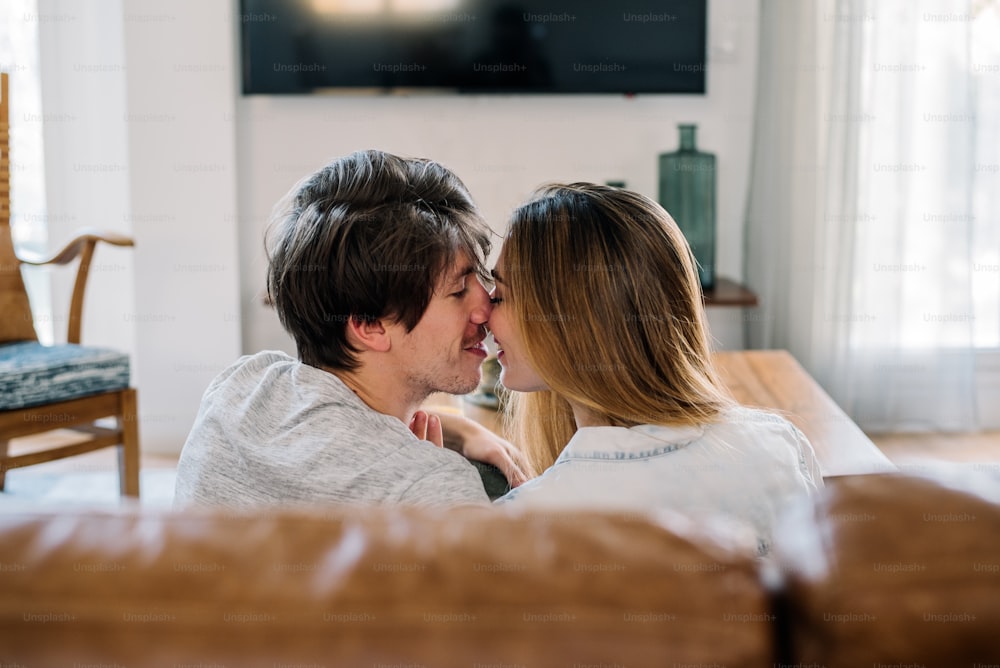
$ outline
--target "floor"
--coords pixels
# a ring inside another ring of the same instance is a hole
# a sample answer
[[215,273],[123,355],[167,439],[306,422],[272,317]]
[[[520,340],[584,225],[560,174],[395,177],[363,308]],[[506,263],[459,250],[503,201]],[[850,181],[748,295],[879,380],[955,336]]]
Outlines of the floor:
[[934,460],[958,463],[993,463],[1000,466],[1000,431],[988,431],[979,433],[961,434],[933,433],[919,434],[868,434],[873,441],[892,462],[904,469],[908,465],[921,461]]
[[[102,506],[121,504],[122,500],[118,493],[117,452],[115,448],[106,448],[77,456],[8,471],[4,493],[0,494],[0,502],[16,509],[46,505],[61,505],[70,504]],[[140,457],[140,493],[142,505],[163,508],[172,507],[175,469],[178,457],[144,454]],[[69,431],[56,431],[38,436],[10,441],[9,454],[21,454],[56,444],[69,444],[80,437]]]
[[[903,471],[918,472],[936,462],[968,464],[991,473],[1000,474],[1000,431],[971,434],[875,434],[869,436],[887,457]],[[50,483],[53,478],[75,476],[86,473],[111,474],[117,470],[116,450],[109,448],[67,459],[8,472],[8,486],[30,489],[34,481]],[[170,500],[162,498],[170,489],[162,478],[176,467],[178,459],[174,456],[142,454],[140,468],[144,476],[161,474],[155,505],[168,505]],[[11,445],[11,454],[34,447],[38,442],[29,443],[14,441]],[[73,493],[64,486],[58,491],[61,501]],[[60,436],[57,431],[54,435],[41,438],[65,440],[66,436]],[[116,486],[112,477],[105,485]],[[15,475],[19,479],[14,484]]]
[[[877,446],[895,463],[903,463],[915,459],[938,459],[955,462],[1000,461],[1000,430],[976,433],[962,434],[941,433],[868,434]],[[115,453],[110,448],[77,457],[41,465],[32,468],[40,469],[48,467],[50,471],[67,470],[112,470],[115,465]],[[177,458],[173,456],[142,454],[141,468],[159,468],[176,466]],[[42,444],[56,441],[65,442],[65,432],[52,432],[50,436],[36,437],[35,442]],[[11,452],[21,451],[21,442],[27,439],[12,442]]]
[[[20,471],[35,471],[48,473],[112,471],[117,470],[117,462],[116,449],[106,448],[97,451],[21,469],[15,469],[7,474],[15,474]],[[12,440],[8,451],[11,455],[24,453],[56,444],[68,444],[80,438],[69,430],[57,430],[33,437]],[[140,470],[151,468],[174,468],[177,464],[177,456],[152,455],[143,453],[140,459]]]

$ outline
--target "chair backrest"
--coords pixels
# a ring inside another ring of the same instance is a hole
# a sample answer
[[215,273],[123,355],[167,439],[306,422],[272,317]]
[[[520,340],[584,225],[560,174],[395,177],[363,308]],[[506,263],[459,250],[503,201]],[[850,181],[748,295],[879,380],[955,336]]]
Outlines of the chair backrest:
[[20,270],[21,263],[14,251],[10,222],[10,161],[9,138],[9,90],[7,73],[0,73],[0,138],[0,315],[0,343],[38,339],[34,328],[29,300]]

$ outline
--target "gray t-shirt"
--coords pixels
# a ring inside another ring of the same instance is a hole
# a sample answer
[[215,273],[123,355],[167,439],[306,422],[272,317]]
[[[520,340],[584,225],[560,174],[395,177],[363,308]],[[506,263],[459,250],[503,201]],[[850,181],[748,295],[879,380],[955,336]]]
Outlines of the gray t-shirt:
[[442,505],[485,504],[489,502],[478,471],[459,454],[418,439],[400,419],[372,410],[334,374],[304,364],[282,352],[266,351],[240,359],[214,379],[205,392],[196,420],[185,444],[178,465],[174,506],[208,505],[232,507],[328,503]]

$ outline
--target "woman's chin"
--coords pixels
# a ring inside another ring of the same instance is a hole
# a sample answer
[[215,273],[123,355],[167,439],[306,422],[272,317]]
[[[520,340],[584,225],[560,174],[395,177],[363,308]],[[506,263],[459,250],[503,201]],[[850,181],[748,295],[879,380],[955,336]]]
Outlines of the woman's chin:
[[510,373],[509,368],[503,368],[499,377],[499,381],[505,390],[520,392],[531,392],[540,391],[548,389],[544,382],[537,378],[518,378],[517,373]]
[[516,380],[516,374],[511,374],[507,368],[503,367],[499,375],[499,383],[505,390],[512,391],[522,391],[519,386]]

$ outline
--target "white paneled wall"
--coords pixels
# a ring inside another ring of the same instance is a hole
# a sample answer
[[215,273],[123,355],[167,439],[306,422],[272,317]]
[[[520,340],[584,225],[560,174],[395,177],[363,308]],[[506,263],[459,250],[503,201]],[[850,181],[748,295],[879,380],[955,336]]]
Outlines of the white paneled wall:
[[[272,310],[263,305],[263,230],[274,203],[299,179],[337,155],[368,147],[440,160],[461,175],[498,234],[510,210],[536,186],[550,180],[624,180],[630,188],[656,197],[658,153],[676,149],[678,122],[698,123],[700,148],[717,153],[719,164],[719,272],[738,279],[742,273],[743,214],[748,178],[757,42],[757,2],[710,0],[708,94],[704,96],[338,96],[245,97],[239,94],[238,2],[189,0],[166,3],[149,0],[39,0],[38,25],[41,38],[44,112],[73,114],[77,118],[45,128],[49,215],[68,221],[49,238],[63,238],[76,223],[107,227],[135,235],[135,251],[101,250],[96,263],[108,265],[95,273],[84,336],[131,350],[140,397],[143,448],[159,452],[179,452],[208,380],[242,352],[292,347]],[[741,346],[740,316],[712,317],[717,337],[728,347]]]

